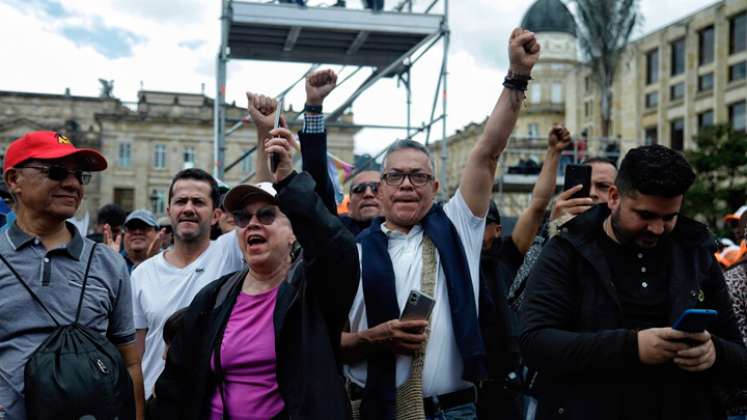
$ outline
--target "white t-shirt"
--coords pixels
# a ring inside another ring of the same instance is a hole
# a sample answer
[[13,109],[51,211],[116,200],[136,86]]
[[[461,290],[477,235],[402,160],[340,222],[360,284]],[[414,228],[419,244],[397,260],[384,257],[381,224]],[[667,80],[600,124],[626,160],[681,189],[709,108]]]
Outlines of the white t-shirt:
[[131,274],[134,317],[135,329],[147,329],[142,366],[146,399],[152,394],[153,388],[165,365],[162,356],[165,349],[162,332],[165,321],[176,311],[189,305],[198,292],[206,285],[224,275],[240,270],[244,265],[243,256],[239,248],[236,232],[232,231],[211,242],[208,248],[192,263],[182,268],[177,268],[166,261],[162,252],[138,265]]
[[[444,394],[466,388],[471,384],[462,381],[463,363],[453,332],[445,275],[440,263],[440,257],[436,251],[436,261],[438,272],[435,293],[436,302],[432,312],[430,324],[431,332],[427,346],[423,374],[423,393],[425,397]],[[420,225],[414,226],[408,234],[387,229],[382,224],[382,230],[388,237],[388,250],[394,270],[397,299],[400,310],[404,308],[411,289],[420,290],[422,263],[422,246],[423,230]],[[455,227],[461,239],[469,266],[476,306],[479,299],[479,269],[480,255],[485,224],[485,219],[473,215],[459,190],[455,194],[444,207],[444,211]],[[349,314],[351,331],[355,332],[368,329],[365,304],[362,285],[360,285]],[[345,373],[352,381],[362,387],[366,384],[367,365],[365,361],[354,365],[345,366]],[[409,376],[411,357],[398,355],[396,359],[396,383],[399,387]],[[358,248],[360,255],[361,251],[360,244]]]

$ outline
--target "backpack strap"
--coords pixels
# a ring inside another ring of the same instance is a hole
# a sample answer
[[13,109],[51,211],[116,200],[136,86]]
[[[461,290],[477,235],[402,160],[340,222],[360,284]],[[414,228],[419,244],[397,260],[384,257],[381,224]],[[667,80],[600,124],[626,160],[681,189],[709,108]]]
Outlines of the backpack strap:
[[38,304],[48,315],[50,317],[57,327],[60,327],[61,325],[42,302],[40,298],[36,295],[13,267],[0,252],[0,260],[7,266],[17,279],[27,291],[31,296]]
[[94,243],[92,246],[87,263],[85,271],[80,295],[75,318],[74,325],[78,325],[79,317],[81,312],[83,299],[85,290],[92,261],[95,249],[96,249],[97,243]]

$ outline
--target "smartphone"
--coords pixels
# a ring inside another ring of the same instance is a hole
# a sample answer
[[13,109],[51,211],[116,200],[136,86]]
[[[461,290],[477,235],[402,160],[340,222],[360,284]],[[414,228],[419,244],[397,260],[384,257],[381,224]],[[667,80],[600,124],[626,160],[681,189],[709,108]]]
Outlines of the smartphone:
[[[278,102],[275,115],[274,125],[274,129],[277,129],[280,125],[280,116],[283,109],[284,103],[284,95]],[[271,173],[275,173],[280,160],[280,157],[274,153],[270,153],[269,160],[270,158],[270,169]]]
[[717,310],[707,309],[686,309],[671,327],[676,330],[693,333],[702,332],[706,330],[709,324],[715,320],[718,314]]
[[565,167],[564,184],[564,191],[578,185],[583,185],[582,189],[573,194],[570,198],[572,199],[589,197],[591,184],[591,173],[592,169],[590,165],[582,165],[570,164]]
[[412,290],[409,296],[405,307],[400,318],[402,320],[428,320],[435,304],[435,300],[426,294],[417,290]]

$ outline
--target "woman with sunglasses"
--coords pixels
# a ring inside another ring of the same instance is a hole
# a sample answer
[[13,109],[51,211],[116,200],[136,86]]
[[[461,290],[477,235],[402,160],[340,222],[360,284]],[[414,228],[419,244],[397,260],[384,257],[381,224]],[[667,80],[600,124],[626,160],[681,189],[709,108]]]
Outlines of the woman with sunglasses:
[[292,134],[287,129],[278,129],[270,133],[276,137],[265,141],[265,151],[279,156],[274,186],[267,183],[237,186],[226,195],[223,206],[235,216],[241,248],[250,268],[225,276],[210,284],[197,295],[184,316],[184,327],[175,338],[169,351],[164,372],[156,383],[157,405],[156,410],[158,419],[233,420],[302,418],[307,419],[345,419],[350,417],[350,407],[338,369],[338,351],[341,332],[358,286],[359,265],[354,238],[327,209],[314,191],[315,185],[309,174],[292,172],[291,148]]

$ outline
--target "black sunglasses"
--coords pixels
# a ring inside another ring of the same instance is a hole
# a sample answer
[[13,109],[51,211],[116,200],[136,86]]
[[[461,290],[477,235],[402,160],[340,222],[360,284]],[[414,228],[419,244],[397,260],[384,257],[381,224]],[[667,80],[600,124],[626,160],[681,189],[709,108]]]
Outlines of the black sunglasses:
[[366,189],[370,187],[373,193],[377,193],[379,186],[379,182],[364,182],[352,185],[351,190],[352,194],[360,194],[365,193]]
[[232,213],[236,224],[239,228],[244,228],[249,225],[253,217],[256,215],[258,222],[264,225],[271,225],[275,220],[277,215],[276,210],[272,207],[266,207],[259,209],[255,214],[246,210],[239,210]]
[[51,166],[46,166],[26,165],[18,168],[29,168],[36,169],[45,174],[50,179],[54,181],[62,181],[66,179],[71,175],[72,175],[79,181],[81,185],[87,185],[91,179],[91,174],[88,172],[80,170],[69,170],[65,167],[53,165]]

